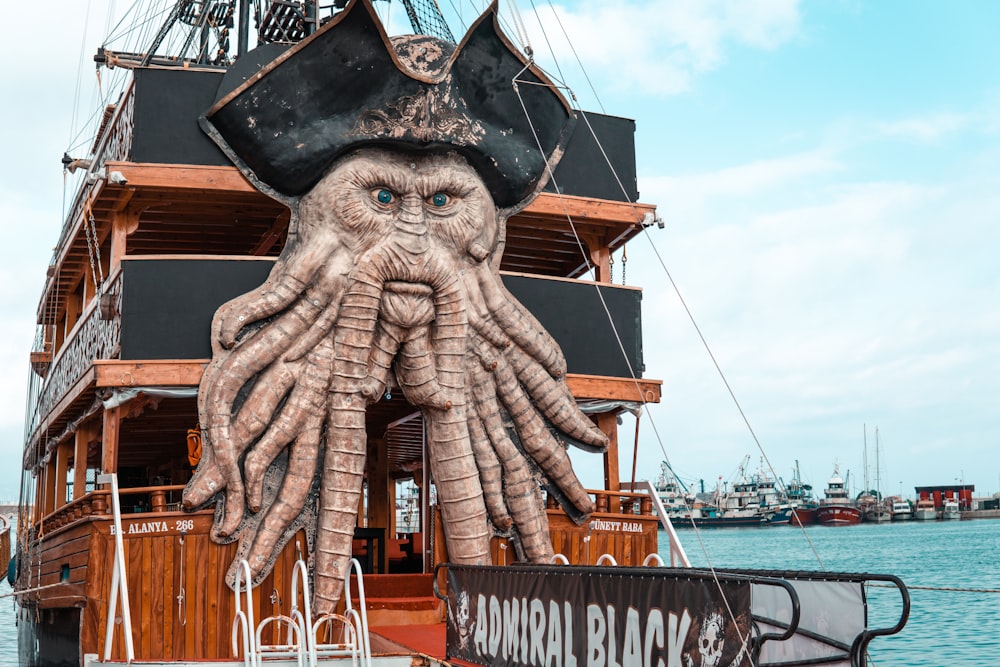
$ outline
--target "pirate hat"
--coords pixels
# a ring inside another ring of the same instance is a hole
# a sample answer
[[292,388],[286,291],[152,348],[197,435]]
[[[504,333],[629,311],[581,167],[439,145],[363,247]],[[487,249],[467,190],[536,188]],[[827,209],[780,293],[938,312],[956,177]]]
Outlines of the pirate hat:
[[508,208],[524,203],[547,181],[547,172],[559,159],[574,116],[568,104],[549,79],[526,60],[499,30],[496,2],[477,20],[458,47],[430,37],[414,36],[390,40],[368,0],[354,0],[316,33],[286,51],[218,101],[200,120],[203,128],[257,187],[283,199],[295,199],[310,190],[322,177],[334,160],[348,150],[370,144],[413,150],[458,150],[481,175],[497,206]]

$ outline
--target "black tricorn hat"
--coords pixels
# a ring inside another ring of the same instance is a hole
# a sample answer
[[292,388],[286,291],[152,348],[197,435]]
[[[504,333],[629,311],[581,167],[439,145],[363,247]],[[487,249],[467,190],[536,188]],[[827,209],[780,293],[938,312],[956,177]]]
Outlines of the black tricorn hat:
[[200,120],[203,128],[257,187],[282,199],[294,199],[312,189],[339,155],[363,145],[380,145],[412,150],[454,149],[462,153],[481,176],[498,206],[506,209],[527,201],[547,180],[547,173],[559,159],[574,116],[567,102],[551,82],[513,47],[498,27],[496,2],[477,20],[458,47],[423,35],[390,41],[369,0],[354,0],[316,33],[279,56],[215,104]]

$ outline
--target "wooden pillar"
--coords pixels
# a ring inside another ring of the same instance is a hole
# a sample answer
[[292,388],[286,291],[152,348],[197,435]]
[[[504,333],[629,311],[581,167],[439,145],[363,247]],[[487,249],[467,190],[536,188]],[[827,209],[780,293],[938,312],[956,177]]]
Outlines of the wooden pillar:
[[117,269],[126,253],[127,247],[127,236],[133,233],[138,228],[140,212],[132,207],[127,207],[122,210],[116,211],[112,220],[110,253],[108,275]]
[[[79,293],[74,292],[67,295],[65,303],[65,319],[63,323],[63,339],[67,338],[77,322],[82,309],[81,305],[83,302]],[[87,277],[85,276],[81,284],[80,289],[84,294],[86,293]]]
[[389,479],[387,484],[388,500],[389,514],[388,533],[390,537],[394,537],[398,531],[396,505],[397,507],[397,498],[396,496],[397,486],[394,480]]
[[118,469],[119,436],[121,417],[121,405],[110,409],[105,409],[103,415],[101,473],[116,473]]
[[595,281],[602,283],[611,283],[611,253],[605,239],[597,235],[591,234],[580,234],[581,239],[583,240],[589,250],[590,260],[595,272]]
[[74,442],[67,438],[58,445],[56,452],[54,508],[57,509],[63,506],[67,503],[67,483],[69,468],[69,462],[72,457],[73,453]]
[[[620,477],[617,432],[617,416],[613,413],[601,413],[596,416],[597,426],[609,437],[609,445],[604,457],[604,465],[605,487],[608,491],[615,492],[620,491]],[[612,495],[609,500],[609,512],[616,513],[620,511],[620,497]]]
[[90,441],[94,439],[94,428],[92,424],[85,424],[80,426],[76,434],[74,454],[74,468],[73,499],[75,500],[86,494],[86,481],[88,465],[87,462],[87,454]]
[[55,510],[56,476],[56,456],[51,456],[46,466],[43,491],[42,496],[42,511],[41,516],[43,517],[51,513]]

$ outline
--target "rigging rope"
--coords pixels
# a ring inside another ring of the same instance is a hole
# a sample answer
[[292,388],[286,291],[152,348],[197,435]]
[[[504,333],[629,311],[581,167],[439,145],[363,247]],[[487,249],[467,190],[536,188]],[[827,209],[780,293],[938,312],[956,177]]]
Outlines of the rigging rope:
[[533,59],[534,54],[528,38],[527,31],[516,0],[508,0],[508,4],[512,17],[512,21],[516,35],[521,44],[523,50],[529,59]]
[[[651,245],[660,265],[668,279],[725,385],[756,445],[774,478],[779,479],[733,390],[691,312],[678,287],[651,239],[646,225],[640,225],[642,231]],[[634,205],[603,145],[585,113],[581,111],[580,115],[583,119],[593,139],[615,179],[620,190],[625,196],[626,201]],[[641,396],[641,390],[634,370],[625,352],[621,339],[599,286],[595,285],[595,289],[617,341],[622,357],[625,361],[637,392]],[[588,271],[594,276],[594,270],[572,218],[564,201],[560,195],[564,213]],[[800,524],[800,529],[822,570],[826,569],[822,559],[804,527]],[[518,83],[528,83],[518,80],[520,73],[511,81],[516,94],[521,101],[522,109],[534,134],[535,128],[518,91]],[[656,420],[650,416],[650,424],[665,460],[669,461],[663,441],[656,424]],[[715,571],[699,531],[695,530],[700,545],[714,575]],[[548,174],[556,192],[561,192],[550,167],[547,167]],[[553,7],[553,13],[572,49],[572,43]],[[570,98],[575,102],[577,96],[566,86]],[[693,509],[685,496],[683,501],[689,510]],[[536,145],[544,155],[536,135]],[[624,264],[626,260],[623,255],[623,282],[624,280]],[[691,522],[693,527],[697,529],[692,515]],[[581,62],[580,66],[586,76],[586,71]],[[593,91],[593,86],[588,76],[588,81]]]
[[544,39],[551,57],[561,80],[566,80],[562,72],[559,62],[540,16],[535,5],[534,0],[531,0],[531,4],[532,10],[539,25],[543,39]]
[[[594,288],[617,342],[621,354],[638,395],[643,396],[635,371],[632,366],[599,284],[595,279]],[[550,163],[546,160],[546,171],[557,195],[588,270],[594,271],[585,251],[584,246],[557,182]],[[750,639],[749,635],[744,637],[736,622],[736,616],[732,609],[727,595],[709,556],[699,531],[695,531],[705,555],[714,582],[720,593],[730,619],[734,622],[740,641],[745,645]],[[512,84],[533,135],[538,150],[544,157],[544,151],[538,138],[536,129],[521,95],[518,83],[531,83],[517,79],[527,66],[513,78]],[[626,200],[632,204],[623,185],[594,130],[586,119],[586,114],[581,112],[594,139],[611,170],[622,192],[626,194]],[[666,451],[655,425],[655,420],[649,419],[665,458]],[[571,97],[575,98],[570,90]]]

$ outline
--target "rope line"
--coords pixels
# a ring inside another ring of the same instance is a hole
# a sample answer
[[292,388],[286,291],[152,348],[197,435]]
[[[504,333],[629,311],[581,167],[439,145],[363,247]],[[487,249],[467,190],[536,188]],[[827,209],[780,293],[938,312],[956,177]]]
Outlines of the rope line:
[[[943,592],[982,593],[980,594],[1000,594],[1000,589],[973,588],[967,587],[928,586],[927,586],[906,584],[907,590],[919,590]],[[867,585],[874,588],[884,588],[891,589],[896,587],[891,585],[869,582]]]

